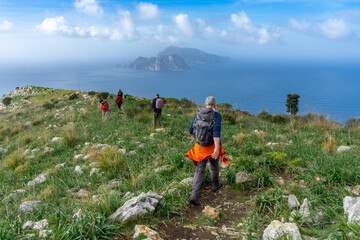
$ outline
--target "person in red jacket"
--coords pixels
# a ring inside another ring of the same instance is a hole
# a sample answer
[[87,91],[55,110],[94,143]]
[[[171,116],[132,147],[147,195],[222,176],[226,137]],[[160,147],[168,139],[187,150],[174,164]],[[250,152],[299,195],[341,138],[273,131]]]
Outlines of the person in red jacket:
[[101,99],[100,98],[100,102],[102,111],[102,116],[103,120],[105,117],[105,113],[109,118],[113,119],[112,118],[109,112],[109,103],[108,105],[107,101],[105,101]]

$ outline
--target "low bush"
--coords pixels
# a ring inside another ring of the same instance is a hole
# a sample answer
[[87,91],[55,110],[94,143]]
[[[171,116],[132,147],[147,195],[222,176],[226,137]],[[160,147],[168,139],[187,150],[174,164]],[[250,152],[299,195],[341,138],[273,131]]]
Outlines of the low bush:
[[96,92],[92,90],[88,92],[88,95],[91,96],[95,96],[96,94]]
[[268,112],[269,111],[264,110],[260,112],[257,116],[259,118],[266,121],[272,121],[273,115]]
[[69,95],[68,98],[69,100],[73,100],[78,98],[78,94],[74,93],[73,93]]
[[55,108],[55,105],[56,104],[47,102],[43,104],[42,107],[47,110],[50,110]]
[[12,101],[12,98],[8,97],[6,97],[2,99],[2,103],[6,106],[10,105]]
[[109,93],[107,92],[102,92],[98,94],[98,98],[100,99],[104,99],[104,100],[108,98],[109,97]]
[[276,115],[272,117],[271,122],[275,123],[276,124],[285,124],[289,122],[290,120],[290,118],[286,115]]
[[218,103],[217,105],[216,103],[216,108],[219,110],[232,110],[232,108],[233,108],[231,104],[227,103]]

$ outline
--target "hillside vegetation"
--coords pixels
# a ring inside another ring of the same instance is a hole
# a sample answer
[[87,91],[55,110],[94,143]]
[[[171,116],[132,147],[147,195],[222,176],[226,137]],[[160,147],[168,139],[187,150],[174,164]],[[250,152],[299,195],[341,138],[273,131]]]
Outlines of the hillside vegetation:
[[[163,239],[184,239],[180,230],[176,237],[164,226],[172,226],[194,232],[198,236],[191,239],[234,239],[262,239],[265,228],[274,220],[288,222],[291,217],[305,239],[360,239],[360,227],[356,224],[349,224],[343,209],[343,197],[360,195],[360,173],[360,157],[359,153],[360,135],[355,119],[351,129],[343,129],[339,123],[330,121],[318,115],[310,114],[292,119],[282,115],[273,116],[263,111],[258,117],[234,109],[228,104],[219,104],[217,111],[223,114],[222,131],[222,143],[231,164],[222,166],[221,175],[223,187],[218,195],[209,195],[210,173],[206,174],[200,199],[201,207],[190,207],[188,202],[191,191],[191,184],[180,184],[182,180],[193,176],[195,169],[191,160],[185,158],[185,153],[193,147],[193,139],[188,133],[188,128],[197,106],[187,99],[166,98],[161,129],[153,130],[150,100],[127,95],[121,112],[117,109],[113,94],[107,99],[113,119],[102,121],[97,93],[30,87],[31,91],[13,94],[11,105],[0,113],[0,239],[42,239],[38,229],[22,227],[28,221],[47,220],[46,239],[132,239],[135,224],[143,224],[159,232]],[[108,218],[131,197],[150,190],[164,197],[163,203],[153,213],[129,222],[113,221]],[[295,195],[300,203],[307,198],[311,204],[311,212],[307,218],[292,212],[288,205],[288,195]],[[221,217],[215,221],[205,218],[201,212],[205,204],[216,204]],[[23,211],[18,207],[26,201],[39,201],[32,211]],[[225,226],[236,230],[234,234],[227,235],[218,230]],[[337,152],[339,146],[350,146],[350,151]],[[246,173],[239,183],[235,176],[240,172]],[[31,182],[43,173],[44,180]]]

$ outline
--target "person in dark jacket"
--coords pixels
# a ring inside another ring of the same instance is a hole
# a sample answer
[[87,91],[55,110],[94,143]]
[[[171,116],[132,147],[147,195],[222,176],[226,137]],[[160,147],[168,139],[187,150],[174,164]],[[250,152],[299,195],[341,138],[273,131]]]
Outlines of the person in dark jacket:
[[116,98],[115,104],[116,103],[120,111],[121,111],[121,107],[123,103],[123,99],[122,92],[121,93],[119,92]]
[[[160,127],[160,122],[162,109],[162,103],[163,104],[161,99],[160,99],[159,94],[156,94],[155,97],[152,102],[152,107],[154,114],[154,127],[156,130],[157,126]],[[160,101],[161,103],[161,104],[157,103],[157,101]],[[160,104],[161,106],[159,106]]]
[[[216,99],[212,96],[208,96],[205,101],[205,109],[211,109],[214,113],[214,122],[212,126],[209,130],[212,134],[208,135],[212,138],[210,143],[204,146],[199,143],[195,143],[194,148],[190,150],[186,153],[186,157],[192,160],[195,166],[196,166],[196,170],[194,175],[190,203],[193,205],[199,205],[198,199],[200,192],[203,179],[207,163],[208,162],[210,163],[211,173],[211,177],[212,191],[215,192],[219,190],[222,186],[219,178],[219,170],[220,172],[219,163],[220,158],[225,164],[229,164],[229,160],[225,156],[225,152],[221,144],[221,124],[222,118],[221,114],[215,111],[216,105]],[[195,134],[194,125],[197,115],[195,115],[191,122],[189,129],[189,134]]]
[[102,111],[102,118],[104,121],[105,117],[105,113],[109,118],[113,119],[112,118],[109,112],[109,103],[108,105],[107,101],[105,101],[101,99],[100,98],[100,102]]

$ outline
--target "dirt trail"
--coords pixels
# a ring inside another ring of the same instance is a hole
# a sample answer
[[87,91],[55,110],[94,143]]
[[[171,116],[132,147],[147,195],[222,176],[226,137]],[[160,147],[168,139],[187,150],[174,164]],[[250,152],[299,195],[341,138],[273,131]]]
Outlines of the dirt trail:
[[[159,225],[158,231],[163,238],[171,240],[190,240],[213,239],[239,239],[239,234],[238,233],[240,229],[237,225],[242,220],[249,205],[248,201],[255,192],[247,191],[233,190],[226,186],[221,188],[218,192],[214,193],[210,190],[212,189],[208,186],[203,187],[200,198],[199,198],[201,205],[199,206],[190,206],[181,213],[182,219],[178,216],[173,217],[165,220]],[[202,213],[202,211],[206,205],[217,208],[221,214],[220,220],[217,222],[213,222],[205,217]]]

